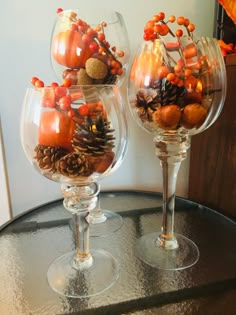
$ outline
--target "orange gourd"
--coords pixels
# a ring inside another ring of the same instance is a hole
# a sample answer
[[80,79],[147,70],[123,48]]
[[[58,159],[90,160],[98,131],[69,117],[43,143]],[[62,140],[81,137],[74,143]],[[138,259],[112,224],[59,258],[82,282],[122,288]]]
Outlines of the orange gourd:
[[74,133],[75,127],[75,122],[67,115],[62,113],[57,110],[53,110],[51,111],[47,111],[42,113],[39,126],[38,133],[38,141],[40,145],[49,146],[53,147],[58,146],[71,150],[72,146],[71,141]]
[[136,87],[141,86],[148,86],[154,80],[158,79],[159,77],[159,69],[162,64],[162,63],[161,59],[159,55],[155,53],[155,51],[144,50],[140,55],[135,57],[133,64],[131,68],[130,79],[132,81],[134,80]]
[[87,59],[92,56],[92,52],[87,45],[83,42],[81,33],[76,31],[68,30],[63,32],[58,33],[53,39],[52,44],[52,55],[57,63],[66,67],[75,69],[79,69],[84,66]]

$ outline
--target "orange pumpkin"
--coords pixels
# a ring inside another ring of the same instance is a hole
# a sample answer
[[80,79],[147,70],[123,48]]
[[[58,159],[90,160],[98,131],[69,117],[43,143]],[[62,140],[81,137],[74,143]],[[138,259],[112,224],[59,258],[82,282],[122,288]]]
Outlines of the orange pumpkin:
[[52,44],[52,55],[56,62],[66,67],[75,69],[79,69],[84,66],[87,60],[92,54],[92,52],[87,45],[83,42],[81,33],[76,31],[68,30],[63,32],[58,33],[53,39]]
[[48,111],[42,113],[39,126],[38,133],[38,140],[40,145],[49,146],[56,147],[54,146],[59,146],[70,150],[72,147],[71,142],[75,128],[75,122],[68,116],[56,110]]
[[162,63],[161,59],[159,55],[152,51],[143,51],[138,57],[136,56],[132,65],[130,75],[130,80],[135,82],[135,84],[137,87],[150,85],[151,81],[155,80],[159,78],[159,68],[161,67]]

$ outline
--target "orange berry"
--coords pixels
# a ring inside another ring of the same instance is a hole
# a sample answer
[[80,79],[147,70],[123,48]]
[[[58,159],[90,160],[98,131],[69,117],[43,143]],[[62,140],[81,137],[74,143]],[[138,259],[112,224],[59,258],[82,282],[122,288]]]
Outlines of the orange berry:
[[60,85],[56,82],[52,82],[51,85],[51,87],[58,87]]
[[184,25],[185,19],[183,16],[181,16],[177,18],[177,24],[180,25]]
[[102,27],[101,29],[101,25],[97,25],[95,28],[95,31],[99,32],[100,30],[101,32]]
[[176,37],[181,37],[183,35],[183,31],[180,29],[178,29],[178,31],[177,29],[175,33]]
[[165,66],[161,66],[158,70],[158,75],[160,79],[165,78],[169,73],[169,69]]
[[187,68],[186,68],[184,72],[185,77],[187,77],[191,75],[192,74],[192,70]]
[[63,78],[62,86],[66,87],[70,87],[72,84],[71,80],[69,78],[65,78],[64,80]]
[[170,23],[174,23],[176,19],[174,15],[171,15],[168,20],[169,20]]
[[154,15],[151,20],[151,21],[155,22],[155,23],[160,21],[160,19],[159,15]]
[[37,81],[36,79],[34,86],[35,84],[35,87],[41,88],[39,87],[44,87],[44,82],[38,79]]
[[123,70],[124,69],[120,68],[119,69],[118,68],[116,72],[118,76],[119,74],[119,76],[123,74]]
[[181,72],[183,68],[178,64],[176,64],[174,68],[175,73],[180,73]]
[[117,52],[118,57],[123,57],[125,55],[124,51],[121,50]]
[[164,36],[168,34],[169,32],[169,27],[165,24],[161,25],[161,26],[159,34],[162,36]]
[[169,81],[173,81],[175,78],[175,74],[173,73],[168,73],[166,77],[167,80]]
[[32,85],[35,85],[35,82],[39,80],[37,76],[36,78],[35,76],[31,78],[31,81]]
[[89,114],[89,106],[86,104],[81,105],[78,109],[78,111],[79,115],[84,116],[88,116]]
[[71,95],[69,94],[67,95],[66,95],[60,98],[58,102],[59,104],[60,109],[64,110],[68,110],[67,111],[71,109]]
[[190,32],[193,32],[195,29],[195,25],[191,23],[187,26],[187,27]]
[[161,25],[160,24],[156,24],[153,29],[154,32],[159,34],[161,31]]
[[160,19],[160,20],[164,20],[165,18],[165,13],[163,12],[159,12],[158,15]]
[[60,87],[56,87],[55,90],[55,95],[57,99],[58,97],[58,99],[66,95],[67,93],[67,88],[63,86],[58,86]]
[[184,26],[186,26],[186,27],[190,24],[190,20],[187,18],[185,18],[184,22]]

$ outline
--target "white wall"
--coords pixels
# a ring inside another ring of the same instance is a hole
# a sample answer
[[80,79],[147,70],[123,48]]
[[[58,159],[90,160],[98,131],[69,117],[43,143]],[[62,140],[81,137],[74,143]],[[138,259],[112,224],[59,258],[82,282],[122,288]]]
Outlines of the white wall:
[[[0,80],[1,84],[0,103],[0,109],[6,154],[13,213],[16,214],[42,203],[61,197],[59,184],[48,181],[31,168],[22,151],[19,136],[19,125],[21,106],[26,87],[30,85],[30,78],[35,75],[47,82],[55,81],[55,77],[50,67],[49,54],[49,46],[51,30],[55,17],[57,8],[61,7],[65,9],[78,8],[92,10],[94,4],[104,7],[110,7],[122,13],[129,33],[132,53],[142,36],[143,28],[147,20],[151,18],[153,14],[163,11],[167,14],[183,15],[189,17],[197,26],[198,34],[212,35],[214,14],[214,1],[198,0],[121,0],[117,1],[105,0],[82,0],[78,1],[66,0],[49,1],[45,0],[36,1],[28,0],[10,0],[1,2],[0,19],[0,67],[1,71]],[[130,116],[129,121],[130,130],[129,147],[126,158],[120,169],[102,182],[102,189],[117,188],[130,188],[161,191],[161,176],[159,162],[154,155],[154,148],[152,142],[152,136],[137,127]],[[180,173],[177,191],[178,195],[186,196],[188,181],[188,159],[183,163]]]

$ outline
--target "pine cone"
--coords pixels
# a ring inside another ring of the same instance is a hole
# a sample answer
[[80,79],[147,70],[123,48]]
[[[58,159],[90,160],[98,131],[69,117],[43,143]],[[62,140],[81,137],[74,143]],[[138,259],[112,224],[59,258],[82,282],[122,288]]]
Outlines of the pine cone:
[[100,116],[95,118],[87,117],[83,124],[78,124],[78,128],[75,131],[74,136],[72,142],[73,148],[74,146],[75,151],[94,156],[100,156],[105,154],[105,152],[111,151],[114,146],[114,137],[111,133],[115,132],[110,127],[110,122],[106,119]]
[[69,152],[67,149],[60,147],[57,146],[55,147],[46,146],[38,144],[35,148],[35,150],[34,150],[36,153],[35,158],[38,162],[38,164],[39,168],[53,172],[53,173],[56,172],[56,163],[58,160]]
[[165,79],[159,81],[158,90],[158,92],[160,96],[160,101],[161,105],[175,104],[181,106],[183,105],[183,98],[185,94],[185,88],[183,87],[178,87],[178,86],[173,84],[167,80]]
[[63,175],[68,177],[89,176],[92,174],[93,170],[92,166],[86,156],[83,154],[72,152],[61,158],[57,163],[57,171]]
[[147,90],[141,90],[137,92],[135,106],[138,114],[140,118],[143,122],[146,121],[152,121],[152,115],[154,111],[158,108],[159,104],[159,97],[156,91],[157,90],[151,89]]

